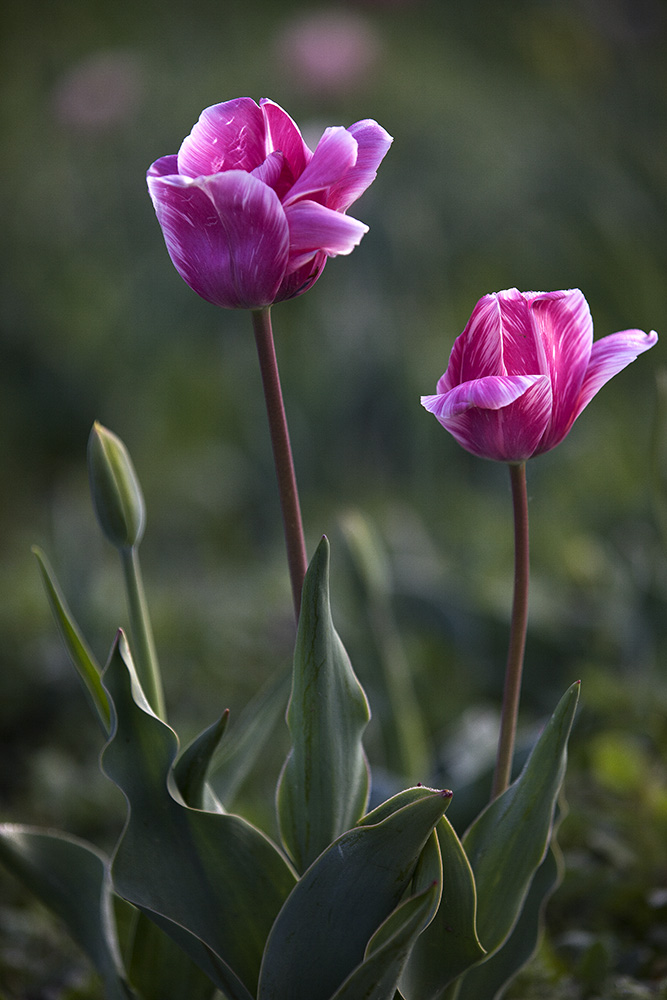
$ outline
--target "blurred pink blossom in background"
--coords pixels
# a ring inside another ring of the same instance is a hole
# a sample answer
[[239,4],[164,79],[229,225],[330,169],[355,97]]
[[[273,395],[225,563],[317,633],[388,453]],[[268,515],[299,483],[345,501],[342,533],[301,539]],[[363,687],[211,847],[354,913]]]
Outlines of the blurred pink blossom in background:
[[130,120],[144,98],[144,76],[142,62],[139,54],[128,50],[106,50],[93,53],[70,68],[57,82],[52,99],[56,118],[63,124],[86,130],[103,130]]
[[299,86],[314,94],[337,93],[352,89],[368,77],[378,61],[381,51],[380,37],[372,23],[358,13],[341,9],[330,8],[305,14],[286,22],[275,42],[275,49],[279,70]]

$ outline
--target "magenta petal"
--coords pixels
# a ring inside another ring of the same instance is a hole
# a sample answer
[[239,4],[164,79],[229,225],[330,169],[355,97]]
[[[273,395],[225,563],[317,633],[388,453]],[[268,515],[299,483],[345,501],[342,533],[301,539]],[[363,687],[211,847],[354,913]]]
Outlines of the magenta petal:
[[565,397],[570,391],[569,382],[580,384],[587,366],[593,341],[593,323],[588,304],[582,292],[578,288],[564,291],[530,294],[529,305],[542,348],[540,363],[541,370],[550,375],[560,394]]
[[422,397],[422,402],[467,450],[483,457],[516,463],[549,450],[561,442],[582,410],[604,383],[657,341],[657,336],[632,329],[593,343],[593,326],[588,304],[579,289],[550,292],[521,292],[513,288],[480,298],[464,331],[454,342],[447,369],[437,384],[437,395]]
[[240,98],[206,108],[201,114],[191,133],[183,142],[178,154],[178,172],[185,176],[194,177],[213,174],[231,169],[252,170],[264,161],[267,154],[264,117],[258,105],[251,98]]
[[344,211],[363,194],[376,177],[378,168],[388,151],[393,139],[382,127],[373,120],[368,119],[356,123],[347,130],[357,141],[358,151],[356,163],[347,172],[340,182],[336,183],[330,190],[327,203],[331,208]]
[[442,394],[422,397],[422,403],[466,450],[481,457],[508,462],[524,461],[534,453],[549,421],[552,400],[550,380],[544,376],[502,376],[485,378],[458,386]]
[[278,152],[273,152],[257,167],[251,171],[252,175],[275,190],[275,187],[283,170],[284,164],[284,157],[282,153]]
[[312,152],[303,140],[299,128],[290,116],[279,105],[263,97],[260,101],[260,107],[264,117],[267,135],[267,151],[277,151],[282,152],[291,170],[293,179],[299,178],[312,158]]
[[503,373],[510,375],[533,373],[547,374],[548,369],[545,363],[544,352],[538,329],[532,314],[532,305],[533,293],[522,293],[514,289],[497,292],[495,296],[498,302],[501,345],[501,362]]
[[303,200],[285,207],[290,235],[290,258],[322,250],[329,256],[341,254],[349,254],[368,230],[367,226],[355,219],[310,200]]
[[357,142],[344,127],[332,127],[325,130],[308,165],[284,200],[285,205],[291,204],[298,199],[308,195],[324,191],[341,180],[347,170],[356,163],[358,150]]
[[497,296],[492,293],[483,297],[478,301],[466,326],[453,345],[447,369],[438,382],[437,389],[439,393],[444,393],[461,383],[467,383],[487,376],[507,374],[503,365],[502,350],[502,329],[500,308]]
[[279,290],[276,301],[280,301],[292,298],[302,294],[310,288],[317,281],[321,274],[328,258],[324,252],[319,252],[305,256],[300,264],[295,258],[290,258],[287,271]]
[[193,179],[178,177],[148,178],[149,189],[171,259],[182,278],[203,298],[224,308],[258,308],[273,303],[287,267],[289,239],[287,220],[278,198],[271,189],[251,175],[241,171],[229,171],[221,174]]
[[509,405],[522,396],[536,383],[548,383],[544,376],[533,375],[531,376],[490,376],[460,384],[445,392],[432,396],[422,396],[422,405],[439,418],[445,420],[459,416],[472,408],[497,410]]
[[160,158],[153,163],[149,168],[147,172],[147,177],[160,177],[178,174],[177,154],[172,154]]
[[554,446],[565,436],[576,416],[577,403],[591,354],[593,339],[593,325],[587,301],[578,288],[568,291],[540,294],[532,299],[531,310],[536,330],[537,340],[542,352],[539,369],[550,375],[553,389],[553,410],[551,424],[543,445],[545,451]]
[[654,330],[649,333],[639,330],[632,329],[606,336],[597,341],[593,345],[588,366],[582,384],[573,419],[577,417],[606,382],[636,359],[638,355],[653,347],[657,343],[658,335]]

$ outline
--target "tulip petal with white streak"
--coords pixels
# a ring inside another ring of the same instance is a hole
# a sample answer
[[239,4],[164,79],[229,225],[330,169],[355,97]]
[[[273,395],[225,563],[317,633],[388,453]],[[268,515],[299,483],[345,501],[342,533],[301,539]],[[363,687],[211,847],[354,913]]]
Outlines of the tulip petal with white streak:
[[181,277],[202,297],[222,307],[258,309],[303,293],[317,280],[328,257],[351,253],[369,227],[344,213],[371,183],[393,139],[375,121],[363,120],[347,129],[338,126],[327,129],[312,153],[291,117],[275,103],[264,98],[258,105],[251,98],[240,98],[205,109],[177,154],[159,158],[148,171],[147,182],[170,257]]
[[153,186],[153,178],[149,177],[149,188],[156,191],[155,208],[172,261],[182,278],[204,299],[222,307],[251,308],[260,303],[273,301],[278,293],[289,260],[289,230],[286,216],[274,191],[251,174],[236,170],[209,176],[191,178],[177,175],[159,179]]
[[657,333],[628,330],[593,342],[593,325],[588,304],[579,289],[546,293],[526,292],[511,289],[480,298],[463,333],[454,342],[447,370],[438,381],[436,395],[422,397],[422,403],[462,446],[474,454],[494,460],[517,463],[552,449],[564,439],[578,416],[605,382],[657,342]]
[[552,405],[552,391],[549,379],[543,375],[527,376],[488,376],[456,386],[444,394],[422,397],[422,403],[463,447],[477,455],[502,461],[508,450],[518,454],[532,454],[537,447],[550,414]]

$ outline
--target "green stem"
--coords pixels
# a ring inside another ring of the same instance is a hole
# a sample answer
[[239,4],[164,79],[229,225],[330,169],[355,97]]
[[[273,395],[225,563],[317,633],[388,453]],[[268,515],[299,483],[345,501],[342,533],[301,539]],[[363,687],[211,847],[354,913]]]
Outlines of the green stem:
[[295,616],[298,622],[300,610],[302,588],[307,566],[307,558],[299,500],[288,429],[275,351],[269,307],[252,311],[252,319],[264,392],[282,513]]
[[509,647],[505,678],[499,739],[492,794],[492,799],[496,798],[510,786],[521,686],[528,616],[529,576],[529,526],[525,463],[509,465],[510,472],[514,513],[515,564],[513,605]]
[[144,590],[137,547],[125,547],[120,550],[124,574],[130,620],[131,644],[137,674],[149,704],[157,716],[164,720],[166,716],[163,690],[160,672]]

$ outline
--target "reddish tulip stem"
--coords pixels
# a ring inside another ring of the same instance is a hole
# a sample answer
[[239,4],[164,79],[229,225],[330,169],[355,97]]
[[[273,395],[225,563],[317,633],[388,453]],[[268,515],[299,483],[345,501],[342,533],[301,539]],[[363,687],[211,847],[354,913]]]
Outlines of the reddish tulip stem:
[[529,525],[525,462],[509,465],[514,513],[515,567],[512,618],[502,706],[500,731],[492,793],[492,801],[506,790],[510,784],[515,742],[526,637],[528,614],[529,576]]
[[307,558],[297,485],[272,331],[270,307],[251,312],[264,392],[282,513],[295,616],[298,623],[300,610],[302,586],[307,567]]

